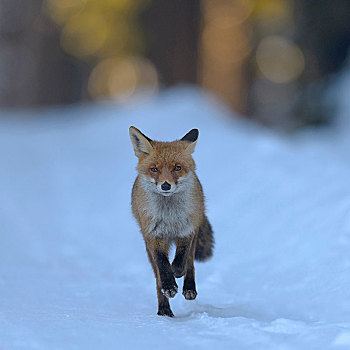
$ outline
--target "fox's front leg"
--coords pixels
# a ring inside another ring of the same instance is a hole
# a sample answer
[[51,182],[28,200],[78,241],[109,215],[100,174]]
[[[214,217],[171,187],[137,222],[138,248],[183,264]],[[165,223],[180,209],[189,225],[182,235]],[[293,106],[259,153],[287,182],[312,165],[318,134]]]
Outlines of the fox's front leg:
[[192,236],[177,239],[176,244],[176,251],[174,259],[172,263],[172,268],[175,278],[179,278],[185,275],[186,270],[186,266],[191,249],[192,242],[194,238],[194,235],[190,235]]
[[158,239],[146,239],[146,244],[147,250],[157,281],[158,314],[172,317],[173,315],[167,298],[172,298],[177,294],[178,289],[168,258],[168,252],[169,248],[168,244],[164,240]]

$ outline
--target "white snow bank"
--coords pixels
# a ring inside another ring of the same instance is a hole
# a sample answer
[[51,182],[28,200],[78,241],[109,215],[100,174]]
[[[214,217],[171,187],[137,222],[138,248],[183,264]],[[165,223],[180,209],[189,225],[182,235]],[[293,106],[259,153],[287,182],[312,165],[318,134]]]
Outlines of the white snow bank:
[[[165,92],[156,100],[130,107],[100,106],[72,107],[28,113],[3,112],[0,127],[0,218],[1,230],[0,253],[0,349],[187,349],[191,348],[244,349],[308,349],[348,348],[350,343],[350,167],[344,142],[328,142],[339,134],[336,127],[320,133],[314,131],[295,136],[282,136],[231,117],[228,112],[205,95],[188,88]],[[214,258],[208,263],[196,265],[198,299],[192,302],[185,301],[180,292],[171,303],[176,317],[172,319],[156,316],[155,280],[147,259],[142,238],[130,211],[130,192],[135,175],[136,161],[128,135],[129,125],[134,125],[151,138],[165,140],[178,139],[194,126],[200,128],[200,137],[194,157],[207,198],[208,216],[215,230],[216,246]]]

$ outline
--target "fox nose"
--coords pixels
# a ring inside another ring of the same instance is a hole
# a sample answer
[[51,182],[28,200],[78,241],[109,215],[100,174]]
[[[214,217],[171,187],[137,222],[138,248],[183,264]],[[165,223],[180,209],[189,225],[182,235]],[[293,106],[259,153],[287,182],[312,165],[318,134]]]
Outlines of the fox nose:
[[164,191],[166,191],[170,190],[171,186],[171,184],[170,184],[166,181],[161,185],[161,189]]

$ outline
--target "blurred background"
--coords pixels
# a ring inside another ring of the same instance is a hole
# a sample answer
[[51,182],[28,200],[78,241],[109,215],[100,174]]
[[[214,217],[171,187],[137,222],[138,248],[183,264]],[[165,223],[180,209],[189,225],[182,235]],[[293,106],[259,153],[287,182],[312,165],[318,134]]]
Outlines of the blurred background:
[[329,85],[349,63],[347,59],[350,42],[350,0],[177,0],[0,0],[0,103],[2,107],[26,107],[56,105],[98,100],[124,103],[151,97],[160,91],[178,84],[193,84],[210,91],[240,115],[277,128],[292,130],[305,125],[328,123],[337,106],[325,97]]

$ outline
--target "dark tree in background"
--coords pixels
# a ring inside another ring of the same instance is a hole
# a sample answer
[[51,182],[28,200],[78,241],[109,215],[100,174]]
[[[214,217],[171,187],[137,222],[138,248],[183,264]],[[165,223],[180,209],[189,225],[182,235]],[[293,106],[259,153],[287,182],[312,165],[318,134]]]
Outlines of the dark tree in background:
[[141,21],[145,40],[147,44],[146,55],[154,64],[157,69],[161,83],[165,86],[170,86],[179,83],[198,83],[198,52],[201,14],[200,10],[201,0],[195,0],[191,1],[185,0],[153,0],[148,8],[141,16]]
[[350,42],[350,1],[346,0],[335,0],[331,1],[323,0],[295,0],[295,7],[296,31],[296,41],[300,46],[304,52],[306,64],[305,70],[299,80],[302,93],[295,110],[295,115],[300,122],[319,123],[328,121],[332,117],[329,114],[333,112],[333,107],[326,104],[324,100],[329,81],[344,67],[349,52]]
[[84,64],[65,54],[60,46],[58,29],[42,14],[42,0],[0,0],[0,105],[5,106],[28,106],[69,103],[75,102],[81,99],[84,71]]

